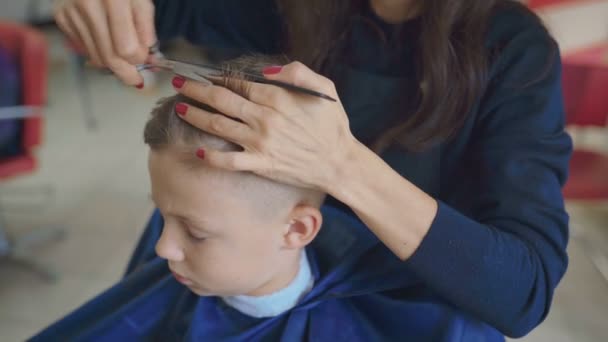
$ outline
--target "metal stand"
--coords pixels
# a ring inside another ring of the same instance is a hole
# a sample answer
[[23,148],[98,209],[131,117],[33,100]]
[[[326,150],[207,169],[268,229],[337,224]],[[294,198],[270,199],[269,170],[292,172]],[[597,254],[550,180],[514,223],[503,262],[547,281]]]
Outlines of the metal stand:
[[92,132],[97,131],[98,127],[98,122],[93,111],[93,108],[91,94],[88,78],[85,67],[86,59],[74,51],[70,51],[70,64],[73,71],[74,77],[77,87],[78,97],[80,98],[81,110],[82,111],[87,129]]

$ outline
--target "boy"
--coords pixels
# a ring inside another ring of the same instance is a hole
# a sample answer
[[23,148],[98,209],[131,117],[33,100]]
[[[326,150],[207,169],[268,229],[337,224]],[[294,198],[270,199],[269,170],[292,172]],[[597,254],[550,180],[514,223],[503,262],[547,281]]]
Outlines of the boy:
[[[445,304],[424,293],[416,293],[416,286],[420,281],[358,220],[334,208],[319,209],[325,194],[274,182],[249,173],[218,170],[203,165],[191,152],[202,146],[224,150],[238,150],[238,146],[193,128],[177,116],[175,106],[180,102],[194,102],[179,95],[161,101],[145,128],[144,139],[150,147],[149,164],[153,198],[160,211],[153,216],[129,266],[127,276],[118,284],[36,336],[31,340],[108,341],[303,341],[470,340],[495,330],[453,314],[446,314]],[[238,82],[226,82],[226,86],[246,96],[246,89]]]
[[319,210],[325,194],[274,182],[251,173],[223,171],[206,166],[191,152],[200,146],[226,151],[240,150],[238,146],[194,128],[178,117],[173,110],[177,104],[183,102],[200,106],[187,98],[179,95],[160,101],[145,129],[144,140],[150,146],[149,165],[153,199],[164,219],[163,231],[156,245],[157,255],[167,260],[171,271],[177,279],[197,294],[221,296],[226,303],[253,317],[275,316],[292,307],[312,286],[312,278],[304,248],[316,236],[323,218]]

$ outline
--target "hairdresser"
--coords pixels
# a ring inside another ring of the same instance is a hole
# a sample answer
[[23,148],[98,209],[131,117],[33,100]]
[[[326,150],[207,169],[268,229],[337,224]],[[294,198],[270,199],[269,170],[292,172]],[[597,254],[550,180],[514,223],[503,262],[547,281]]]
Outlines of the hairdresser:
[[67,35],[86,50],[93,65],[110,68],[127,86],[145,86],[135,66],[148,58],[148,48],[157,41],[182,36],[197,45],[237,49],[245,53],[284,54],[296,62],[265,67],[263,76],[322,92],[339,99],[335,102],[292,92],[274,86],[253,84],[249,96],[242,97],[222,87],[205,85],[176,76],[172,82],[177,91],[232,117],[218,116],[189,105],[184,119],[202,130],[219,135],[244,147],[243,152],[193,151],[203,162],[224,169],[249,171],[289,184],[320,189],[332,195],[327,204],[353,212],[403,264],[404,271],[411,271],[419,278],[418,284],[397,291],[406,298],[435,298],[445,303],[442,310],[458,312],[507,336],[524,336],[544,320],[549,311],[555,288],[567,269],[568,220],[561,191],[566,178],[572,142],[564,130],[564,113],[560,83],[560,60],[558,47],[537,16],[518,2],[506,0],[418,0],[221,0],[69,0],[58,3],[55,20]]

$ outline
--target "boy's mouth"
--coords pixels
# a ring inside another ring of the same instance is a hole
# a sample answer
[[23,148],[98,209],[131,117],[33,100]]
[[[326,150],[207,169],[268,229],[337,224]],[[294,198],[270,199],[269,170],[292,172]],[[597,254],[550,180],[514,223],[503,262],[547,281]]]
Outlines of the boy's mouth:
[[193,282],[189,279],[182,276],[178,274],[173,271],[171,271],[172,275],[175,277],[177,281],[187,286],[192,285],[193,285]]

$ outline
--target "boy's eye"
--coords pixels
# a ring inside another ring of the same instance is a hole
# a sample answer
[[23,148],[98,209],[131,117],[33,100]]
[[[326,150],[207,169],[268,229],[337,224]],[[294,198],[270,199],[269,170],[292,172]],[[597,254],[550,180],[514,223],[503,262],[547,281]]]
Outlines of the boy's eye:
[[184,228],[187,234],[190,239],[198,242],[203,241],[207,238],[199,236],[198,235],[193,233],[191,228],[190,227],[187,223],[182,221],[183,228]]
[[186,231],[188,232],[188,236],[193,240],[197,241],[198,242],[203,241],[207,238],[197,236],[193,234],[190,230]]

